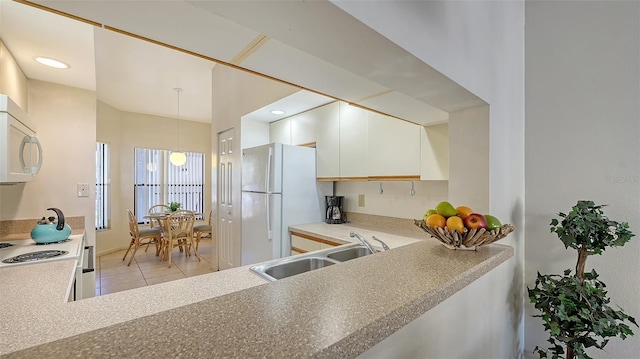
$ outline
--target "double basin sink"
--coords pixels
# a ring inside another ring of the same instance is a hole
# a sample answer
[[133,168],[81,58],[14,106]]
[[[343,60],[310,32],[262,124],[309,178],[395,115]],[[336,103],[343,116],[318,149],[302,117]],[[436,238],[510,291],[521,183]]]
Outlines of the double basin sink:
[[289,257],[255,266],[249,268],[251,271],[268,280],[274,281],[325,267],[372,254],[370,250],[365,246],[359,243],[355,244],[345,245],[320,251],[293,257]]

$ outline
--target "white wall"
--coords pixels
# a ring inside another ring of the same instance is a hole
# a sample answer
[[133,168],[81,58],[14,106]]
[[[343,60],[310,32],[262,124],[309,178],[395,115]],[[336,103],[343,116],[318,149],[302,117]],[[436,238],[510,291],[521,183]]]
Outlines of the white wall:
[[[578,200],[589,199],[599,204],[609,204],[604,213],[612,220],[628,222],[636,237],[623,247],[608,250],[601,255],[588,257],[586,270],[596,269],[605,283],[613,307],[619,306],[636,319],[640,318],[640,199],[640,3],[616,1],[576,2],[528,2],[526,6],[526,182],[526,286],[533,287],[536,273],[561,273],[565,269],[574,269],[577,258],[575,251],[565,249],[560,240],[549,231],[549,223],[560,212],[567,213]],[[625,340],[613,339],[605,348],[606,352],[591,349],[588,354],[595,358],[636,358],[640,352],[640,329],[632,326],[636,335]],[[526,348],[527,357],[536,345],[546,347],[546,337],[540,319],[530,317],[537,312],[527,303],[525,316]]]
[[[422,219],[427,209],[433,208],[441,201],[447,199],[448,181],[413,181],[415,194],[410,196],[411,182],[407,181],[360,182],[344,181],[335,183],[335,191],[336,195],[344,196],[343,210],[350,212],[409,219]],[[364,194],[366,204],[362,207],[358,206],[358,194]],[[380,182],[383,188],[383,193],[379,194]]]
[[[97,253],[101,255],[128,247],[130,240],[128,225],[127,209],[134,210],[134,151],[135,147],[177,150],[178,143],[177,134],[178,124],[176,119],[120,111],[104,103],[98,102],[97,140],[111,144],[112,159],[111,166],[111,228],[97,233]],[[180,138],[180,150],[185,151],[205,153],[205,209],[203,213],[209,213],[211,193],[210,183],[211,165],[210,157],[211,149],[210,124],[184,120],[180,120],[179,134]]]
[[263,145],[269,143],[269,123],[243,118],[241,121],[241,149],[248,148]]
[[[335,1],[340,7],[475,94],[490,104],[490,133],[489,210],[504,222],[514,224],[516,231],[500,242],[515,247],[515,257],[500,266],[420,318],[411,330],[422,335],[409,338],[406,331],[401,330],[376,346],[364,356],[375,357],[412,357],[445,358],[516,358],[520,356],[524,338],[522,324],[524,296],[523,276],[524,260],[524,63],[524,3],[515,1],[477,2],[367,2]],[[445,330],[449,333],[463,334],[445,336],[437,335]],[[464,339],[467,332],[471,337],[469,343]]]
[[[39,81],[29,80],[29,104],[28,113],[37,124],[38,137],[43,147],[43,164],[36,182],[25,183],[11,186],[0,186],[2,202],[0,206],[1,219],[5,220],[38,218],[54,214],[46,208],[53,207],[61,209],[66,216],[84,216],[87,241],[91,244],[95,243],[95,171],[96,95],[91,91]],[[89,183],[89,197],[76,197],[77,183]]]
[[490,188],[490,160],[489,156],[490,146],[490,131],[489,106],[485,105],[451,113],[449,117],[449,194],[448,199],[455,206],[465,205],[473,209],[477,213],[489,214]]

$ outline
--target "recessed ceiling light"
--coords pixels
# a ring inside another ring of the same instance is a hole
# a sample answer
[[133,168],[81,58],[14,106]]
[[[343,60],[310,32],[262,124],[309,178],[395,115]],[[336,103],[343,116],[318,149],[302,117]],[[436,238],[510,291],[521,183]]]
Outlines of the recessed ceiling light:
[[55,68],[62,69],[66,69],[70,67],[69,65],[59,60],[47,57],[34,57],[34,60],[44,65]]
[[285,114],[285,111],[281,110],[270,110],[271,114],[277,115],[281,115]]

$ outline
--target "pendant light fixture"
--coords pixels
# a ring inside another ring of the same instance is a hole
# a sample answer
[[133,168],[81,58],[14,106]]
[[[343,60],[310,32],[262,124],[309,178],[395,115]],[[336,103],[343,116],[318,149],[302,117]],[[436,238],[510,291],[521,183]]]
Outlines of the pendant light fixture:
[[183,166],[186,162],[186,157],[185,153],[180,151],[180,130],[179,132],[180,124],[180,92],[183,90],[180,88],[176,88],[172,89],[177,92],[177,124],[178,129],[177,133],[178,143],[178,151],[171,153],[169,159],[172,164],[176,166]]

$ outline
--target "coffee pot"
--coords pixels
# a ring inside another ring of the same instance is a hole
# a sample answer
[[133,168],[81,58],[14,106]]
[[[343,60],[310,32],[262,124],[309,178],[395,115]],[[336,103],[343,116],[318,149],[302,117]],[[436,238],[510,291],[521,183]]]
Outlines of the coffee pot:
[[325,196],[326,200],[326,212],[325,223],[332,224],[338,224],[346,222],[346,217],[343,210],[343,196]]

